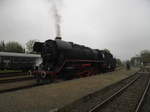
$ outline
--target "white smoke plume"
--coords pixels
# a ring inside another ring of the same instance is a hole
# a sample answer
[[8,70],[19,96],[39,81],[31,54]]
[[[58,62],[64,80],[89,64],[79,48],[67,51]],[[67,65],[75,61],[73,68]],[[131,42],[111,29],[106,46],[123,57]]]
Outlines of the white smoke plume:
[[53,16],[55,21],[56,35],[57,37],[61,37],[61,14],[60,13],[62,4],[62,0],[50,0],[51,5],[51,9],[53,12]]

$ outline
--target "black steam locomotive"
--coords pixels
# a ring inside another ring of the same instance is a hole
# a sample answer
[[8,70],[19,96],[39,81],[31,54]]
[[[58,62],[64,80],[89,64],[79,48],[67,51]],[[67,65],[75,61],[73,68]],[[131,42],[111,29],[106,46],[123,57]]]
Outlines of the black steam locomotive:
[[58,37],[57,36],[55,40],[46,40],[44,43],[38,42],[35,43],[33,48],[36,52],[40,53],[43,61],[39,68],[36,69],[33,73],[36,77],[38,82],[39,82],[47,80],[51,81],[55,79],[55,78],[70,79],[80,77],[88,76],[96,74],[102,72],[114,71],[116,67],[116,60],[114,59],[112,54],[104,50],[92,49],[88,47],[82,46],[84,45],[79,45],[72,42],[67,42],[60,39],[62,38]]

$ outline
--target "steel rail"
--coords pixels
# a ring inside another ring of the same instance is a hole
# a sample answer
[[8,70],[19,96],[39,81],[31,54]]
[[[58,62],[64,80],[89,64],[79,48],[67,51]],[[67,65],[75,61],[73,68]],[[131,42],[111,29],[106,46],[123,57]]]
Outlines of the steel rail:
[[27,73],[25,72],[12,72],[8,73],[0,73],[0,78],[7,77],[22,76],[27,75]]
[[23,81],[29,80],[33,80],[36,79],[32,76],[33,77],[24,77],[16,78],[18,77],[7,79],[5,79],[1,80],[0,78],[0,84],[9,83]]
[[104,102],[99,103],[88,111],[89,112],[96,112],[103,106],[113,99],[115,97],[118,95],[130,86],[138,79],[142,76],[141,75],[137,77],[129,83],[120,89],[112,95],[103,101]]
[[137,108],[136,106],[135,112],[139,112],[141,108],[146,95],[146,93],[147,93],[150,86],[150,77],[148,83],[149,84],[147,84],[142,96],[139,102]]

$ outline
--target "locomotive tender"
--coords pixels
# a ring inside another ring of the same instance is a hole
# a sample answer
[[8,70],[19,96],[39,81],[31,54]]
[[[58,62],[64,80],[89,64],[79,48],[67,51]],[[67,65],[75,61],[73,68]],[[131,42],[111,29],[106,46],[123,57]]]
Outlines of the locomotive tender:
[[32,73],[36,76],[38,83],[45,81],[45,80],[52,81],[56,78],[69,79],[80,77],[88,76],[96,74],[102,72],[114,71],[116,67],[116,60],[114,59],[112,54],[104,50],[92,49],[88,47],[82,46],[84,45],[79,45],[72,42],[68,42],[61,40],[61,37],[56,37],[56,39],[54,40],[47,40],[44,42],[36,42],[33,47],[34,51],[35,51],[41,54],[41,57],[43,61],[39,68]]

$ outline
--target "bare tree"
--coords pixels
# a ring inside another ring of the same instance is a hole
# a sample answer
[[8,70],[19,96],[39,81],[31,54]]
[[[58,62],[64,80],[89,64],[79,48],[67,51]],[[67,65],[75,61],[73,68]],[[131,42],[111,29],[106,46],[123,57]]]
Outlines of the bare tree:
[[28,53],[33,53],[33,46],[35,42],[37,42],[39,41],[35,39],[33,40],[29,40],[26,44],[26,49]]

